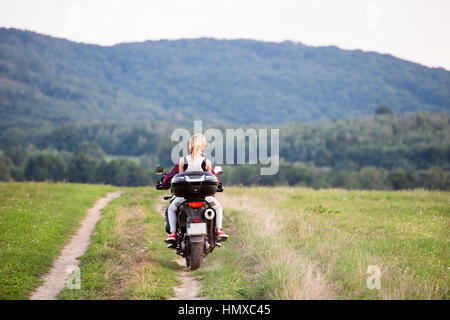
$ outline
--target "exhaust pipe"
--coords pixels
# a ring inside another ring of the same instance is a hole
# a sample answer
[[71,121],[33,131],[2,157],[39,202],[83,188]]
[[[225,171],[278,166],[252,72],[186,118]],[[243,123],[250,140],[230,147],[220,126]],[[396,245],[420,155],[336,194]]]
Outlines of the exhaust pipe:
[[206,219],[210,220],[214,219],[215,215],[215,211],[211,208],[208,208],[204,213]]

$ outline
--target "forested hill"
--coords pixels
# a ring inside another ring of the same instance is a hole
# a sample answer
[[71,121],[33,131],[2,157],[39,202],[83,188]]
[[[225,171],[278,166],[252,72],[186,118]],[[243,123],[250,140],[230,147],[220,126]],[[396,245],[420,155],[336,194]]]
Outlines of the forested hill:
[[24,128],[62,125],[74,122],[90,122],[96,120],[118,120],[122,121],[153,120],[191,121],[192,117],[231,122],[237,124],[276,124],[325,118],[343,118],[369,114],[379,105],[386,104],[396,113],[412,111],[450,111],[450,72],[440,68],[429,68],[387,55],[369,52],[341,50],[335,47],[311,47],[292,42],[272,43],[247,40],[228,40],[202,39],[169,41],[165,40],[123,44],[107,47],[82,44],[25,31],[0,28],[0,131],[15,126]]

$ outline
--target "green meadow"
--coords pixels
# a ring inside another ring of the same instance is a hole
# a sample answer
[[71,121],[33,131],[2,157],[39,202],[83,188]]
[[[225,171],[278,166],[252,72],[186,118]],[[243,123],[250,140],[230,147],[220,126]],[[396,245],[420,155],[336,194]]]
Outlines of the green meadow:
[[[206,259],[205,267],[195,273],[204,282],[203,295],[216,299],[437,299],[448,299],[450,261],[449,257],[450,221],[450,193],[418,190],[389,192],[377,191],[349,191],[338,189],[315,190],[304,188],[247,188],[231,187],[218,197],[225,208],[225,225],[231,232],[231,241]],[[368,266],[376,266],[380,272],[380,288],[371,289],[373,282],[367,283],[373,273]]]
[[98,199],[110,191],[118,189],[110,186],[55,183],[10,183],[0,183],[0,299],[27,299],[34,288],[41,284],[41,277],[50,269],[52,262],[59,254],[72,235],[79,226],[87,211]]
[[[190,274],[201,283],[200,297],[207,299],[449,299],[449,285],[450,193],[439,191],[348,191],[340,189],[317,190],[293,187],[228,187],[218,197],[225,210],[224,226],[231,238],[206,258],[203,267]],[[164,220],[161,214],[164,203],[159,199],[168,192],[158,192],[149,187],[137,188],[125,188],[125,194],[113,201],[105,208],[92,236],[88,252],[80,258],[81,290],[65,289],[59,294],[59,299],[167,299],[174,296],[174,287],[181,284],[177,276],[181,268],[174,262],[178,256],[164,245]],[[0,299],[26,299],[41,282],[41,277],[49,268],[96,199],[117,188],[107,186],[43,183],[1,183],[0,191]],[[369,288],[372,274],[370,267],[379,269],[379,288]]]
[[81,286],[80,290],[73,290],[66,288],[59,295],[59,299],[131,299],[135,300],[148,299],[168,299],[174,295],[173,287],[180,284],[176,274],[181,268],[174,260],[176,256],[172,250],[168,250],[164,240],[167,235],[164,230],[164,219],[155,208],[155,204],[159,202],[160,193],[153,189],[147,188],[128,189],[120,198],[114,200],[103,210],[102,215],[91,238],[91,243],[86,254],[80,259]]

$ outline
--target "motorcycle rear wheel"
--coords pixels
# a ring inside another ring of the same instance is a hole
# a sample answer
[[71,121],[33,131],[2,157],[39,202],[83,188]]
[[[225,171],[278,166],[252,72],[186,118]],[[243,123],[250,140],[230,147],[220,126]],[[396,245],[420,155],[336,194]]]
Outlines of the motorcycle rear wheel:
[[191,243],[190,252],[189,262],[189,266],[191,270],[195,270],[199,268],[201,265],[203,261],[204,257],[204,244],[201,242],[194,242],[196,243]]

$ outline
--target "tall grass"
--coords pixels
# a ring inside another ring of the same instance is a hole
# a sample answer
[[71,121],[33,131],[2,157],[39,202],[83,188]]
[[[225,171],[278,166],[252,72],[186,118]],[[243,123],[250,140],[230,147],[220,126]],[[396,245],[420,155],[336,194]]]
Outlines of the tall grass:
[[81,290],[64,289],[59,296],[60,299],[166,299],[174,295],[173,287],[179,284],[176,274],[180,267],[174,262],[175,255],[172,250],[168,250],[163,241],[165,237],[164,220],[154,209],[154,203],[157,193],[149,188],[128,189],[120,198],[111,202],[104,210],[91,239],[91,243],[86,253],[80,260],[81,280]]
[[[236,292],[243,292],[242,298],[291,299],[448,299],[449,235],[450,193],[418,190],[391,192],[370,191],[318,190],[303,188],[243,188],[235,187],[218,196],[225,209],[225,226],[231,226],[231,244],[241,262],[235,267],[245,280],[239,288],[227,288]],[[367,288],[368,269],[371,264],[381,269],[381,289],[371,289]],[[226,268],[234,263],[219,251],[211,260],[222,262],[214,271],[217,279],[222,279],[221,267]],[[214,285],[211,274],[206,271],[197,273],[204,282]],[[214,298],[222,298],[216,294]]]
[[240,215],[239,227],[242,231],[238,234],[242,248],[241,253],[254,263],[253,271],[254,277],[253,281],[259,289],[263,298],[272,299],[330,299],[334,297],[333,287],[326,279],[325,275],[328,270],[320,270],[313,261],[296,250],[290,243],[288,234],[284,232],[282,224],[276,212],[272,209],[270,203],[279,195],[274,194],[261,198],[251,198],[243,196],[233,196],[221,198],[223,205],[227,208],[242,211]]
[[59,254],[74,232],[80,225],[88,210],[97,200],[108,192],[117,189],[109,186],[54,183],[0,183],[0,299],[27,299],[34,288],[41,284],[41,277],[50,269],[53,261]]

